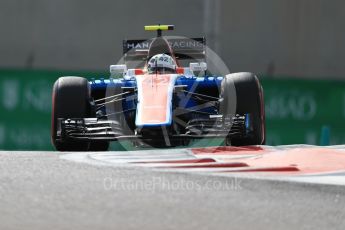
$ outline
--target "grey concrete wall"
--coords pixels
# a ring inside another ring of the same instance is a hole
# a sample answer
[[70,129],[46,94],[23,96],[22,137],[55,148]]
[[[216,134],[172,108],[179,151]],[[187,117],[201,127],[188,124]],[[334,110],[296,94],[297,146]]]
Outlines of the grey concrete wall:
[[123,38],[145,38],[153,35],[143,30],[145,24],[165,23],[175,24],[176,30],[170,35],[197,36],[207,35],[209,46],[220,54],[232,71],[248,71],[281,75],[312,77],[345,78],[345,19],[345,2],[341,0],[202,0],[152,0],[148,1],[138,0],[117,1],[111,0],[0,0],[0,68],[35,68],[107,70],[109,65],[116,62],[121,56]]
[[221,29],[220,33],[221,55],[227,60],[231,60],[232,65],[238,70],[244,70],[249,68],[257,72],[313,77],[332,77],[345,78],[345,1],[339,0],[265,0],[258,1],[244,0],[240,1],[223,1],[221,9]]

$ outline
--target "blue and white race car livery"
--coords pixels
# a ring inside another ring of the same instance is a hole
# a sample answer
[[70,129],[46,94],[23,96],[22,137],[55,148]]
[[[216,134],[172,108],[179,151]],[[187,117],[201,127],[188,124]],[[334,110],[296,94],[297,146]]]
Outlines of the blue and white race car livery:
[[52,141],[55,148],[60,151],[104,151],[108,149],[110,141],[130,140],[136,146],[164,147],[186,145],[192,140],[207,138],[221,138],[226,145],[256,145],[265,143],[265,118],[263,96],[263,91],[258,79],[254,74],[245,72],[229,74],[222,76],[210,72],[207,68],[205,38],[171,38],[162,36],[162,31],[174,29],[172,25],[145,26],[145,29],[157,31],[157,36],[147,40],[127,40],[123,41],[124,63],[110,66],[110,77],[90,80],[80,77],[60,77],[54,84],[52,99]]

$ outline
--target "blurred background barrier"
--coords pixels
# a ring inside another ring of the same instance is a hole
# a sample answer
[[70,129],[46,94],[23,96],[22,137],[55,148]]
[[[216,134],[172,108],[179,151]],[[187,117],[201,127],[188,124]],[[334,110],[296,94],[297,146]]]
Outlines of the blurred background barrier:
[[51,97],[52,87],[56,79],[60,76],[83,76],[87,77],[94,76],[100,76],[100,74],[70,71],[66,72],[56,71],[24,70],[0,70],[0,149],[22,149],[31,150],[41,149],[47,150],[52,149],[50,137],[51,103]]
[[[311,144],[341,144],[345,142],[345,124],[338,123],[345,118],[345,82],[330,80],[322,80],[312,81],[282,77],[278,80],[269,76],[260,76],[265,93],[267,136],[267,144],[274,145],[302,143]],[[50,138],[51,92],[54,81],[60,76],[83,76],[89,78],[108,77],[108,73],[96,72],[57,71],[27,70],[0,70],[0,109],[1,113],[0,120],[0,149],[51,150]]]
[[0,0],[0,67],[82,70],[104,70],[122,57],[122,40],[134,38],[151,38],[155,33],[144,31],[144,25],[161,23],[175,25],[175,30],[164,34],[191,37],[205,36],[209,47],[217,53],[233,72],[247,71],[278,76],[296,76],[311,79],[329,77],[341,79],[345,78],[345,42],[345,0],[266,0],[262,1],[254,0],[144,0],[116,0],[58,0]]

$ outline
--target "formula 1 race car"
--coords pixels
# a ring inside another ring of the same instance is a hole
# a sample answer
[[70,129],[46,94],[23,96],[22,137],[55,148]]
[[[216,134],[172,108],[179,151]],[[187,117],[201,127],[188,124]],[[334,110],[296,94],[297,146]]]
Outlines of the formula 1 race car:
[[[258,79],[254,74],[245,72],[229,74],[222,76],[212,74],[207,70],[206,55],[206,45],[205,38],[171,38],[162,36],[162,30],[171,30],[175,27],[171,25],[144,26],[146,30],[156,31],[158,36],[147,40],[127,40],[123,41],[124,64],[110,65],[110,79],[87,80],[81,77],[60,77],[54,84],[52,96],[52,142],[57,151],[108,151],[110,141],[129,140],[136,146],[166,147],[187,145],[191,140],[207,138],[222,138],[225,145],[241,146],[246,145],[260,145],[265,143],[265,119],[263,95],[263,91]],[[136,68],[128,68],[132,65]]]

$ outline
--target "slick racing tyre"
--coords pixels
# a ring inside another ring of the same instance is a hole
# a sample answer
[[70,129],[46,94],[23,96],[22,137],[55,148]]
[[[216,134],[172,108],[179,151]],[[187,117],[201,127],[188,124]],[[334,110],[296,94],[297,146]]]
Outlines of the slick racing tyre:
[[56,150],[61,151],[85,151],[89,150],[96,151],[106,151],[109,146],[108,142],[90,142],[71,140],[57,140],[57,132],[58,118],[79,118],[96,117],[95,113],[91,105],[90,86],[88,82],[85,78],[79,77],[60,77],[55,83],[53,88],[52,99],[52,123],[51,134],[52,142]]
[[[220,106],[220,110],[223,115],[232,115],[235,113],[240,115],[249,114],[250,131],[241,137],[235,136],[233,138],[227,137],[225,141],[227,145],[239,146],[256,145],[260,145],[265,144],[265,115],[264,106],[263,91],[258,79],[253,73],[233,73],[225,76],[221,85]],[[235,96],[234,94],[233,90],[235,90]],[[236,111],[234,108],[235,105]]]

